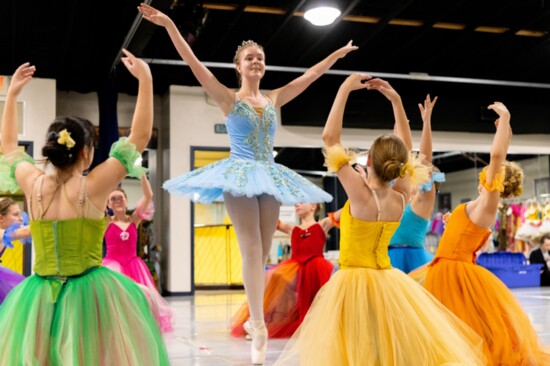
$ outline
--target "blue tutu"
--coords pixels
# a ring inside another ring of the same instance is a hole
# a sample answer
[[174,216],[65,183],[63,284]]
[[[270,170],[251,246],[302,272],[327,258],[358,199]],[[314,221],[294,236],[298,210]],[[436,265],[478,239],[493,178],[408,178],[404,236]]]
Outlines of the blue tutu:
[[273,140],[277,123],[277,115],[274,106],[269,102],[261,111],[257,111],[245,102],[237,99],[233,109],[227,116],[226,125],[230,140],[230,158],[208,165],[167,181],[162,186],[172,194],[187,196],[194,202],[207,203],[223,200],[223,193],[226,192],[237,197],[242,196],[251,197],[267,194],[272,196],[283,204],[331,202],[332,196],[292,170],[274,162],[273,155]]
[[404,246],[397,246],[395,247],[389,247],[388,253],[389,255],[392,267],[399,269],[404,272],[407,273],[432,261],[434,256],[423,248],[416,248]]
[[400,225],[392,237],[390,241],[388,254],[390,258],[392,267],[397,268],[407,273],[429,262],[433,259],[433,255],[424,249],[424,243],[429,223],[426,219],[417,215],[412,209],[410,203],[406,207],[401,220]]

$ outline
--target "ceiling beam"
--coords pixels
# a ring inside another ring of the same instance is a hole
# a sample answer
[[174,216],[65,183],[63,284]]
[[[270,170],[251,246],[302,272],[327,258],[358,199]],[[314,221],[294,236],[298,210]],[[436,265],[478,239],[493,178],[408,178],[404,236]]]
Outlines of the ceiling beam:
[[288,23],[295,15],[296,12],[304,5],[307,0],[296,0],[290,10],[286,12],[286,13],[283,19],[278,27],[268,40],[265,42],[264,46],[267,50],[268,47],[276,38]]
[[358,43],[359,48],[363,47],[370,42],[388,25],[391,20],[395,18],[401,13],[409,7],[415,1],[411,0],[403,0],[392,9],[390,13],[379,21],[365,39],[359,44]]
[[454,12],[464,4],[468,0],[463,0],[461,1],[456,1],[452,2],[445,12],[425,22],[424,24],[415,35],[415,36],[409,39],[405,44],[394,51],[388,58],[390,60],[400,60],[402,54],[406,52],[409,48],[413,46],[425,36],[428,32],[432,30],[434,25]]
[[[495,51],[499,47],[513,38],[517,37],[516,33],[521,30],[528,29],[533,25],[534,25],[542,19],[550,14],[550,6],[546,10],[538,14],[534,19],[530,19],[527,23],[523,25],[510,28],[505,32],[502,35],[499,39],[493,42],[486,44],[484,48],[473,56],[468,54],[468,57],[464,57],[459,64],[460,66],[455,70],[462,71],[467,69],[474,64],[478,64],[479,60],[487,57],[490,53]],[[487,71],[487,67],[494,69],[495,65],[491,64],[485,68]],[[542,44],[544,38],[540,40]]]
[[474,20],[461,32],[461,36],[456,40],[447,44],[446,47],[441,48],[424,62],[420,66],[420,70],[429,70],[433,64],[439,62],[442,57],[446,55],[449,50],[456,49],[457,45],[467,40],[471,35],[475,33],[476,28],[478,28],[479,24],[490,24],[490,20],[497,17],[503,11],[513,4],[516,0],[509,0],[501,2],[503,3],[490,14],[490,16],[481,21]]

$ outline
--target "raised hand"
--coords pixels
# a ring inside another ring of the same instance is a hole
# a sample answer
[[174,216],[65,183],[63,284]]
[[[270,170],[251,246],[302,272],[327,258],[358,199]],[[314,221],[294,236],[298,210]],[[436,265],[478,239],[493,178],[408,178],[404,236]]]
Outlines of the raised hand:
[[358,46],[356,46],[352,44],[353,42],[351,39],[346,45],[336,51],[338,58],[343,58],[350,52],[354,51],[358,49]]
[[428,94],[423,104],[419,103],[418,105],[420,110],[421,116],[424,123],[432,121],[431,120],[431,115],[434,107],[438,98],[437,95],[432,102],[430,95]]
[[168,16],[154,8],[146,4],[142,3],[138,6],[138,10],[143,16],[143,18],[157,25],[165,27],[172,21]]
[[8,90],[8,94],[10,94],[13,96],[18,96],[21,91],[26,84],[31,80],[36,70],[35,66],[32,66],[27,62],[17,68],[12,77],[10,83]]
[[493,110],[494,111],[499,115],[499,119],[495,120],[495,124],[497,128],[500,120],[500,119],[505,118],[510,119],[510,113],[504,104],[500,102],[495,102],[489,106],[488,107],[489,110]]
[[389,101],[393,102],[400,99],[399,95],[388,82],[382,79],[376,78],[369,81],[366,85],[368,90],[377,90],[386,97]]
[[131,53],[125,49],[122,50],[126,57],[123,57],[121,60],[132,75],[139,80],[142,80],[142,78],[151,78],[151,74],[150,69],[147,63],[141,59],[136,57]]
[[369,81],[373,78],[370,75],[366,74],[357,73],[353,73],[346,79],[342,85],[342,87],[349,91],[357,90],[361,89],[368,88],[368,84],[367,81],[371,82]]

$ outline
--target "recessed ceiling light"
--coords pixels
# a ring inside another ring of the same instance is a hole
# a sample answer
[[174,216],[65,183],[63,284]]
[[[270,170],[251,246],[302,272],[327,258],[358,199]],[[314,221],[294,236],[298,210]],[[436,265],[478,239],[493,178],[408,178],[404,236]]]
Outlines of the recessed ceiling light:
[[324,26],[332,24],[339,15],[340,17],[341,11],[335,7],[329,6],[320,6],[318,7],[312,8],[308,10],[304,13],[304,18],[314,25],[319,26]]

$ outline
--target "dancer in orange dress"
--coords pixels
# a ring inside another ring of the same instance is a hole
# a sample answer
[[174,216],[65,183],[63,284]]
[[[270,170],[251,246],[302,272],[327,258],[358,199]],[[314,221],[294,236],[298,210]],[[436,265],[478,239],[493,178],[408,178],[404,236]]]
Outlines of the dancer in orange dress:
[[[291,258],[284,261],[268,271],[266,278],[266,284],[264,298],[264,317],[270,338],[287,338],[291,336],[302,322],[320,288],[329,280],[334,266],[324,258],[323,253],[328,231],[333,228],[339,217],[339,212],[331,214],[318,222],[314,219],[320,208],[319,204],[297,203],[295,207],[296,212],[300,218],[301,224],[297,225],[290,223],[279,222],[277,229],[291,236]],[[251,315],[246,301],[232,318],[231,332],[232,336],[244,336],[250,326],[247,321]]]
[[430,265],[411,273],[412,277],[424,283],[425,288],[429,291],[484,339],[484,349],[489,365],[550,365],[550,353],[542,346],[530,321],[517,300],[508,288],[495,276],[483,267],[476,265],[476,252],[485,242],[491,233],[489,229],[494,222],[500,199],[520,195],[522,191],[523,172],[518,165],[505,160],[512,132],[510,126],[510,114],[502,103],[496,102],[488,107],[500,115],[496,122],[497,130],[492,144],[489,165],[480,173],[479,196],[475,200],[459,205],[450,216],[435,257]]

